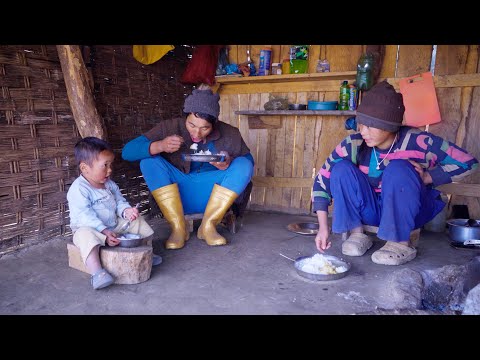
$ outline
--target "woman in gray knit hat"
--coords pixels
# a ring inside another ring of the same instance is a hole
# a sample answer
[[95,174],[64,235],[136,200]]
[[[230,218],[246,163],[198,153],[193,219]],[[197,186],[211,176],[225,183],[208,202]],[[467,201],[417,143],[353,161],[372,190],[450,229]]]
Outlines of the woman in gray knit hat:
[[363,225],[378,226],[378,237],[386,241],[383,247],[372,254],[371,258],[373,262],[386,265],[400,265],[415,258],[417,251],[409,242],[409,237],[412,230],[420,228],[435,217],[445,205],[434,186],[459,180],[478,168],[478,161],[464,150],[452,143],[430,133],[414,128],[402,125],[404,111],[403,98],[388,82],[384,81],[372,87],[365,95],[357,110],[356,121],[359,125],[359,132],[345,138],[330,155],[315,178],[312,196],[313,211],[317,213],[319,224],[319,231],[315,240],[318,251],[323,252],[330,247],[327,217],[328,207],[334,200],[332,231],[336,233],[350,232],[350,236],[342,245],[342,254],[350,256],[362,256],[373,244],[372,239],[363,232]]
[[[122,152],[122,157],[129,161],[140,161],[140,168],[147,184],[164,217],[170,224],[172,232],[165,244],[166,249],[181,249],[190,236],[185,221],[184,214],[205,213],[196,236],[211,245],[225,245],[227,240],[216,231],[216,226],[235,202],[239,211],[243,211],[251,189],[254,160],[238,129],[217,119],[220,111],[219,94],[214,94],[207,85],[201,85],[186,98],[183,110],[186,116],[162,121],[149,131],[127,143]],[[225,161],[211,162],[183,161],[182,154],[188,153],[192,150],[225,155]]]

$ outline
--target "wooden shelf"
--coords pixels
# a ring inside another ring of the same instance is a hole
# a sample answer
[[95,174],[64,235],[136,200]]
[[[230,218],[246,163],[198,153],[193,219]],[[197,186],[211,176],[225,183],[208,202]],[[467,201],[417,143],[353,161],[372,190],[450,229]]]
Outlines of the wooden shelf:
[[284,120],[289,121],[294,119],[285,119],[280,116],[344,116],[355,115],[357,111],[328,110],[277,110],[273,111],[245,110],[234,111],[236,115],[247,115],[249,129],[277,129],[282,128]]
[[240,94],[280,93],[303,92],[338,92],[341,84],[343,80],[353,81],[356,77],[356,71],[346,71],[344,72],[334,72],[318,73],[296,74],[275,75],[263,76],[246,76],[248,77],[228,75],[216,77],[215,91],[221,95]]
[[217,76],[215,77],[217,84],[236,84],[259,83],[291,82],[319,80],[350,80],[356,77],[356,71],[347,71],[345,72],[332,72],[318,73],[296,74],[268,75],[270,76],[247,76],[247,77],[231,75]]
[[264,110],[265,111],[257,110],[240,110],[235,112],[236,115],[241,115],[264,116],[286,116],[290,115],[297,116],[337,116],[356,115],[356,111],[332,110],[268,110],[270,111]]

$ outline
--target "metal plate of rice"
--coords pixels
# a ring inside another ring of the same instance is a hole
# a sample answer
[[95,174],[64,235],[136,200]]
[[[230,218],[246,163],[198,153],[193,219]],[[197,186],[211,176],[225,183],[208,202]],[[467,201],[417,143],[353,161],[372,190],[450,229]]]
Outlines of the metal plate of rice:
[[[300,257],[295,260],[294,266],[296,270],[299,275],[308,279],[316,281],[324,281],[341,279],[347,275],[351,267],[349,263],[337,257],[330,255],[318,254],[310,256],[304,256]],[[318,273],[315,271],[311,271],[313,266],[310,266],[313,260],[316,255],[321,255],[329,263],[335,268],[335,273]]]

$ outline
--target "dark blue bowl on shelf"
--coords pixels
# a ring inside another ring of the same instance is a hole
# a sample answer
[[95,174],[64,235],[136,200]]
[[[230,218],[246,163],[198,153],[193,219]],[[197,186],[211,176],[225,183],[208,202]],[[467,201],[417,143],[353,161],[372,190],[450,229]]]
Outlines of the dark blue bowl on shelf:
[[308,110],[336,110],[338,105],[338,101],[327,101],[323,102],[315,101],[308,101]]

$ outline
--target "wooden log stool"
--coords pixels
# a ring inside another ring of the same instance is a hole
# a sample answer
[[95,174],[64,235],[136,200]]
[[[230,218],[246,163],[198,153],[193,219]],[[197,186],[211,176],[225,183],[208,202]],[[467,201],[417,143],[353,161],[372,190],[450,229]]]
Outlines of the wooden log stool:
[[[410,245],[415,248],[417,248],[420,235],[420,232],[421,228],[413,230],[410,234]],[[378,232],[378,227],[376,226],[367,225],[363,225],[363,228],[365,232],[375,234],[375,236]],[[342,241],[345,241],[348,237],[348,232],[344,232],[343,234],[342,232]]]
[[[102,266],[115,278],[115,284],[135,284],[143,282],[149,279],[151,274],[153,253],[153,248],[150,239],[140,246],[132,248],[126,248],[117,246],[113,247],[105,246],[100,247],[100,258]],[[81,257],[79,249],[70,241],[67,246],[69,266],[80,271],[90,274]]]

